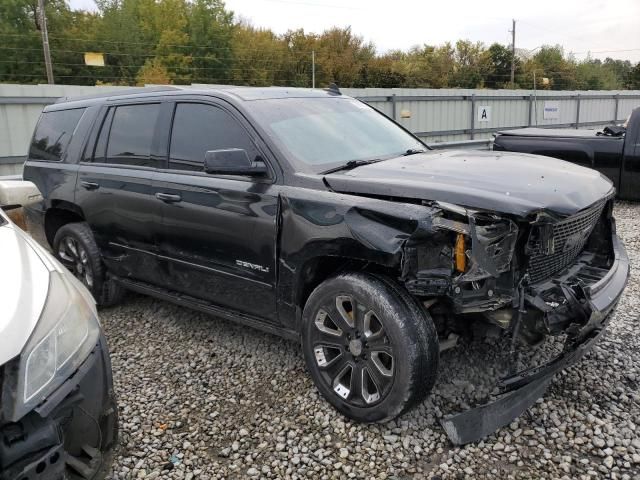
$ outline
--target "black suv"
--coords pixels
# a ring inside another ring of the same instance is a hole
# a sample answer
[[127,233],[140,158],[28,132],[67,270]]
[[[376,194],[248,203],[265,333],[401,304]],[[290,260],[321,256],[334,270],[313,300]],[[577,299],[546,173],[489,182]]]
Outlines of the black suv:
[[27,213],[33,229],[37,224],[58,258],[84,282],[101,305],[115,304],[127,288],[301,341],[306,364],[320,392],[342,413],[357,421],[376,422],[394,418],[425,398],[437,379],[440,337],[472,325],[492,325],[513,340],[514,353],[549,336],[566,335],[565,350],[548,364],[502,377],[499,396],[489,406],[444,418],[443,425],[455,443],[469,442],[510,421],[542,394],[556,371],[576,361],[601,333],[626,284],[629,270],[625,251],[614,231],[612,183],[597,172],[550,158],[521,154],[472,151],[434,152],[409,132],[372,108],[331,88],[326,91],[282,88],[204,87],[162,87],[84,98],[64,99],[45,109],[36,128],[23,175],[38,186],[45,200]]

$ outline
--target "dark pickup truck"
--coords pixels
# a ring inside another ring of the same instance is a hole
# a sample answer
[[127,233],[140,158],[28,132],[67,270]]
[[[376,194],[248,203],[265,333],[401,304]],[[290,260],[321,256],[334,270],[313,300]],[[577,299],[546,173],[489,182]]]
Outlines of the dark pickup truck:
[[492,150],[528,153],[557,158],[597,170],[610,179],[616,188],[619,198],[640,201],[640,108],[636,108],[631,115],[625,128],[618,128],[607,131],[561,129],[531,128],[497,132]]
[[[300,341],[308,369],[321,394],[347,417],[367,423],[393,419],[426,398],[438,374],[440,339],[454,332],[490,328],[511,344],[510,374],[500,380],[497,397],[482,407],[445,417],[442,424],[455,444],[475,441],[518,416],[543,393],[556,372],[576,362],[603,332],[630,274],[626,252],[615,232],[612,183],[595,171],[550,158],[510,153],[459,151],[433,152],[417,138],[374,109],[333,89],[161,87],[105,96],[64,100],[46,108],[37,124],[23,176],[39,187],[44,201],[27,210],[30,232],[40,230],[61,262],[79,277],[103,306],[117,302],[127,288]],[[518,353],[553,338],[566,339],[561,354],[530,369],[518,367]]]

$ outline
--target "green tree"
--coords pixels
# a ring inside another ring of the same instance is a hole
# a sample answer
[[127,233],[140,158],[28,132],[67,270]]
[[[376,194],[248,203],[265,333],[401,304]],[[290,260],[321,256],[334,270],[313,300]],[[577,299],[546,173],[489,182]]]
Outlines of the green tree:
[[594,60],[588,59],[576,65],[576,84],[577,88],[587,90],[605,90],[616,89],[620,84],[613,70],[605,68],[600,60]]
[[627,82],[626,87],[630,89],[640,89],[640,62],[630,71]]
[[318,49],[316,56],[316,77],[320,84],[328,84],[333,82],[342,87],[351,87],[357,84],[362,64],[375,57],[375,47],[370,43],[365,43],[362,37],[353,34],[350,27],[345,28],[332,28],[322,33],[317,41]]
[[449,42],[441,46],[435,46],[425,45],[422,47],[415,47],[410,50],[407,56],[407,87],[413,87],[440,88],[447,88],[450,84],[450,80],[454,73],[455,69],[455,51]]
[[[488,88],[497,89],[510,87],[510,80],[512,56],[511,50],[507,47],[497,43],[493,43],[484,53],[486,69],[486,75],[484,81],[484,85]],[[516,73],[519,74],[521,70],[521,61],[516,56]]]
[[192,76],[193,81],[199,83],[224,83],[233,80],[232,69],[234,61],[234,54],[239,53],[233,51],[233,36],[236,29],[233,22],[233,13],[227,10],[221,0],[195,0],[188,5],[189,10],[188,31],[189,36],[188,43],[190,47],[188,51],[192,56],[193,71]]
[[604,69],[611,71],[614,75],[616,79],[616,88],[624,88],[627,82],[633,68],[632,63],[628,60],[615,60],[611,58],[607,57],[602,64]]
[[[561,46],[558,45],[554,46],[543,46],[534,56],[527,69],[531,71],[536,70],[536,77],[540,83],[543,77],[549,78],[549,83],[548,88],[554,90],[568,90],[575,89],[577,85],[576,78],[576,66],[574,62],[564,57],[564,53]],[[537,88],[545,88],[546,86],[539,84]]]
[[285,67],[286,46],[283,41],[270,30],[262,29],[257,29],[251,26],[242,24],[237,26],[232,42],[233,63],[232,80],[235,84],[263,86],[285,84],[283,80]]
[[[222,0],[96,0],[97,12],[71,10],[67,0],[45,0],[55,81],[68,84],[211,83],[232,83],[252,85],[272,85],[311,86],[312,51],[316,58],[316,85],[322,87],[334,82],[343,87],[505,88],[510,86],[511,51],[503,45],[494,44],[487,48],[481,43],[465,40],[439,45],[423,45],[408,50],[377,54],[374,46],[348,28],[333,28],[317,34],[298,29],[279,35],[268,29],[256,28],[235,19]],[[607,89],[640,88],[640,68],[630,62],[608,58],[603,61],[589,58],[580,62],[565,54],[561,46],[542,46],[533,56],[520,51],[516,59],[516,88],[532,88],[534,73],[538,81],[537,88],[562,89]],[[0,82],[39,83],[46,80],[36,0],[0,0]],[[91,67],[84,64],[84,52],[99,52],[105,55],[106,67]],[[545,76],[550,82],[543,84]]]
[[485,61],[484,48],[481,42],[472,42],[468,40],[459,40],[456,44],[454,54],[454,71],[450,79],[450,86],[462,88],[481,88],[484,82],[484,78],[487,72],[487,66]]
[[[312,52],[319,50],[317,34],[306,34],[303,29],[289,31],[282,36],[282,39],[287,51],[285,60],[286,62],[286,67],[283,73],[283,78],[286,84],[297,87],[308,87],[312,86]],[[320,82],[315,85],[320,87]]]
[[142,86],[149,84],[171,84],[172,80],[171,76],[165,65],[158,59],[154,58],[146,61],[142,68],[140,68],[136,77],[136,81],[137,85]]
[[360,87],[396,88],[405,86],[407,78],[406,74],[403,70],[402,62],[397,59],[401,52],[396,53],[379,57],[375,57],[363,64],[360,70],[358,82],[353,86]]
[[[37,0],[3,0],[0,5],[0,81],[15,81],[23,83],[36,83],[47,82],[41,39],[40,21]],[[79,70],[73,67],[82,62],[82,53],[71,51],[75,49],[67,37],[78,29],[77,20],[84,15],[71,11],[64,0],[49,0],[46,4],[46,10],[52,58],[54,67],[54,77],[63,82],[76,78],[82,83]]]

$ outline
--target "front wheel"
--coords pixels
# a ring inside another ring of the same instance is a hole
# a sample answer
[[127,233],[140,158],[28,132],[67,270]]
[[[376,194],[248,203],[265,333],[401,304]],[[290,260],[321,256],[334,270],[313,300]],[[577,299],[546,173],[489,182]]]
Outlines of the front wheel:
[[437,372],[439,351],[436,331],[432,320],[426,311],[403,289],[388,278],[365,273],[346,273],[325,281],[312,292],[304,308],[302,331],[302,347],[308,369],[320,392],[335,408],[348,417],[361,422],[381,422],[397,417],[425,398],[435,382]]

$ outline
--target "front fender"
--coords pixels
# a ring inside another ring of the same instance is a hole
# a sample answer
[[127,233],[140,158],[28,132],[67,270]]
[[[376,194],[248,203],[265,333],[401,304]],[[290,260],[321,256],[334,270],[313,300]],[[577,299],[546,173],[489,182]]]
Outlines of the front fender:
[[301,312],[299,301],[305,283],[306,267],[317,263],[324,258],[344,259],[345,263],[351,261],[377,265],[400,272],[405,242],[418,232],[427,235],[431,230],[431,220],[439,210],[434,208],[415,204],[394,202],[358,196],[315,191],[292,190],[283,192],[280,198],[278,257],[278,302],[281,321],[288,327],[295,328]]

